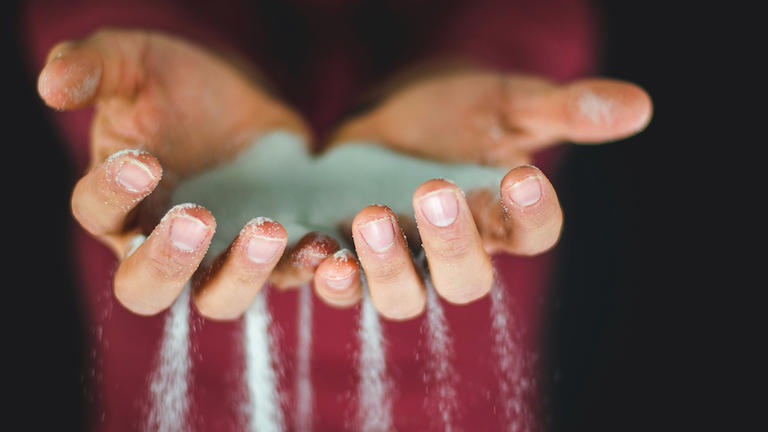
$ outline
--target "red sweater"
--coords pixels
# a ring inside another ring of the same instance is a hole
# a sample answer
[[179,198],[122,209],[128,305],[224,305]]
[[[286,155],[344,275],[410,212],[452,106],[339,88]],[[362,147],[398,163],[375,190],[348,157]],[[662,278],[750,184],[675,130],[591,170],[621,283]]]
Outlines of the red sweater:
[[[582,0],[526,1],[415,1],[371,2],[364,7],[357,2],[298,0],[247,3],[191,1],[141,2],[69,1],[30,1],[24,15],[24,37],[36,70],[41,70],[47,51],[59,40],[83,37],[105,25],[163,30],[209,46],[227,46],[252,59],[321,134],[329,131],[334,121],[360,97],[362,92],[399,68],[421,59],[454,54],[506,71],[539,74],[559,81],[576,78],[591,72],[594,61],[594,18]],[[112,293],[112,277],[117,265],[114,255],[73,223],[73,247],[90,335],[90,393],[95,395],[91,423],[96,430],[127,431],[140,429],[148,400],[148,384],[162,335],[164,315],[149,318],[133,315],[117,303]],[[193,314],[190,337],[193,350],[190,383],[191,428],[203,431],[242,430],[243,379],[242,322],[220,323],[205,320]],[[487,298],[463,307],[443,304],[454,345],[460,419],[455,425],[464,430],[505,430],[497,376],[491,354],[490,302]],[[314,429],[334,431],[354,428],[354,396],[358,378],[355,361],[358,308],[335,310],[314,298],[312,380],[315,396]],[[393,385],[393,421],[397,430],[427,430],[434,426],[435,406],[424,406],[427,397],[422,379],[427,356],[420,331],[424,317],[401,323],[383,322],[387,344],[387,365]],[[504,255],[495,257],[496,268],[505,287],[521,349],[536,358],[542,345],[541,336],[553,251],[531,259]],[[279,333],[279,349],[285,362],[279,390],[285,399],[287,426],[292,427],[294,361],[297,342],[297,294],[272,290],[268,305]],[[89,130],[92,109],[51,115],[61,132],[81,173],[88,163]],[[552,176],[556,150],[536,154],[535,163],[548,175]],[[537,413],[541,395],[533,392],[525,402]]]

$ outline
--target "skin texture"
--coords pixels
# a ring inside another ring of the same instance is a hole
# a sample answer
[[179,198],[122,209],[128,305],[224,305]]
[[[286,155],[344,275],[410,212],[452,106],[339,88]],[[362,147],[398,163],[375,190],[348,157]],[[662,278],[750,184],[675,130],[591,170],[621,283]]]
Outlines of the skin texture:
[[[426,296],[424,286],[413,263],[407,244],[393,212],[387,207],[373,205],[365,208],[357,214],[353,222],[352,230],[355,247],[367,279],[373,304],[383,316],[390,319],[399,320],[415,317],[423,311],[426,304]],[[374,237],[381,237],[385,240],[374,240]]]
[[[360,271],[364,269],[374,305],[385,318],[400,320],[415,317],[425,309],[425,290],[407,247],[423,243],[436,291],[448,301],[463,305],[487,294],[493,277],[489,254],[500,252],[531,255],[546,251],[557,242],[563,217],[554,189],[543,174],[528,163],[532,152],[565,140],[595,144],[623,138],[642,130],[651,119],[650,97],[635,84],[596,78],[559,85],[535,77],[503,75],[480,69],[426,77],[394,89],[372,110],[339,126],[331,146],[350,140],[373,140],[410,154],[446,161],[480,162],[511,168],[499,186],[501,202],[490,191],[463,191],[443,180],[428,180],[413,192],[414,214],[399,218],[386,207],[370,206],[360,210],[349,227],[360,264],[350,251],[340,251],[337,242],[322,233],[310,233],[294,245],[287,245],[287,234],[278,221],[255,220],[247,224],[227,250],[207,266],[201,265],[217,223],[205,208],[193,205],[178,206],[166,212],[169,194],[178,180],[233,158],[256,136],[281,127],[311,138],[302,119],[231,62],[169,35],[141,31],[103,30],[84,40],[63,42],[52,48],[37,85],[42,99],[53,108],[66,111],[95,105],[91,146],[91,166],[72,194],[72,214],[87,231],[109,246],[122,261],[114,277],[115,295],[124,306],[137,314],[152,315],[169,307],[190,277],[193,281],[195,306],[204,317],[227,321],[241,316],[266,281],[284,288],[313,280],[318,297],[337,308],[354,305],[361,297]],[[441,207],[434,197],[447,197],[447,207]],[[143,245],[136,241],[138,235],[149,235]]]

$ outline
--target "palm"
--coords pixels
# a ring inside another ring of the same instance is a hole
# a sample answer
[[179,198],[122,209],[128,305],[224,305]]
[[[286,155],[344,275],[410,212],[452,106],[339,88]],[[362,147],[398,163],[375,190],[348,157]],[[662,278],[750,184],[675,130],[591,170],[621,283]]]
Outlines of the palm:
[[[336,142],[359,138],[374,139],[399,150],[427,157],[450,161],[467,161],[506,166],[515,166],[530,162],[532,152],[562,140],[582,142],[599,142],[615,139],[638,131],[647,123],[650,111],[647,94],[636,86],[609,80],[584,80],[565,86],[559,86],[541,78],[474,71],[456,73],[418,81],[402,87],[393,93],[371,112],[344,125],[336,138]],[[613,110],[607,113],[600,109]]]
[[[134,31],[103,31],[83,41],[63,43],[53,49],[39,80],[39,90],[46,103],[58,109],[69,110],[95,105],[96,115],[92,131],[92,169],[75,185],[71,210],[82,226],[124,258],[115,275],[115,294],[122,303],[138,314],[153,314],[170,305],[201,264],[216,229],[216,219],[207,209],[192,205],[175,206],[155,225],[177,180],[233,158],[260,134],[282,127],[308,136],[301,120],[233,64],[170,36]],[[638,86],[607,80],[587,80],[560,87],[540,79],[481,72],[466,72],[419,81],[394,92],[371,112],[342,126],[335,140],[371,139],[405,152],[447,161],[468,161],[514,166],[526,161],[532,151],[563,139],[595,143],[618,138],[640,130],[650,119],[650,100]],[[464,196],[453,183],[434,179],[421,184],[411,197],[418,230],[437,291],[451,302],[464,303],[486,294],[493,276],[487,250],[529,255],[539,253],[555,244],[563,219],[555,192],[543,173],[526,165],[509,171],[499,185],[499,194],[483,191]],[[277,222],[256,218],[246,225],[213,265],[196,274],[195,304],[204,316],[228,320],[240,315],[267,279],[288,287],[313,279],[320,295],[332,305],[347,306],[361,298],[358,263],[343,253],[331,256],[340,245],[326,236],[310,233],[286,251],[287,231]],[[370,205],[357,213],[351,227],[355,248],[367,278],[373,302],[382,314],[399,320],[414,316],[425,307],[423,286],[391,209]],[[143,149],[149,152],[116,152],[123,149]],[[338,283],[347,279],[346,289]]]
[[175,174],[183,175],[199,170],[236,154],[253,134],[265,129],[281,126],[300,125],[300,121],[230,64],[199,48],[169,37],[155,34],[143,37],[140,42],[141,61],[136,70],[122,71],[125,75],[135,74],[135,94],[111,94],[97,102],[97,112],[93,127],[95,159],[100,160],[119,149],[139,145],[156,155],[166,169]]
[[[408,87],[383,104],[378,115],[387,123],[405,125],[405,128],[387,128],[394,134],[388,141],[408,152],[417,152],[429,157],[438,156],[450,160],[494,163],[503,160],[525,159],[518,145],[505,142],[510,128],[504,116],[502,82],[496,74],[473,74],[438,79]],[[438,142],[441,149],[435,148]],[[423,143],[436,143],[431,145]]]
[[[588,143],[597,143],[621,138],[641,130],[649,120],[651,111],[649,98],[642,89],[629,83],[602,79],[582,80],[562,87],[541,78],[518,75],[507,75],[482,71],[462,71],[413,82],[396,89],[370,112],[343,125],[333,143],[363,139],[373,140],[398,150],[428,158],[454,162],[473,162],[499,166],[514,167],[531,162],[533,152],[564,140]],[[468,191],[467,200],[483,240],[483,246],[487,252],[510,251],[530,254],[529,248],[515,245],[514,222],[499,203],[497,191],[480,189]],[[552,245],[551,240],[538,243]],[[540,244],[534,250],[541,250]]]
[[[96,172],[108,157],[123,149],[142,149],[153,155],[162,167],[162,182],[137,208],[138,224],[137,231],[150,232],[166,207],[172,190],[180,179],[234,157],[261,133],[281,127],[308,135],[300,117],[267,93],[246,71],[202,48],[165,34],[127,30],[104,30],[83,41],[61,43],[52,49],[47,65],[40,76],[38,86],[42,97],[51,107],[66,110],[94,105],[95,116],[91,126],[91,172]],[[129,234],[135,232],[133,220],[122,221],[118,218],[110,222],[107,227],[88,227],[92,232],[126,230]],[[105,236],[105,242],[120,252],[126,236],[122,234]]]

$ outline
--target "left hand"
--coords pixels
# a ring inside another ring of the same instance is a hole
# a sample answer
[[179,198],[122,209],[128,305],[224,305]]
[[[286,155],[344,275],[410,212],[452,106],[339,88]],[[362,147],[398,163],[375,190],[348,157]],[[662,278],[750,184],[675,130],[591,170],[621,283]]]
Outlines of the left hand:
[[[540,170],[529,164],[532,152],[566,141],[588,144],[603,143],[627,137],[644,129],[651,119],[652,105],[647,93],[635,84],[607,79],[585,79],[562,86],[536,77],[507,75],[480,71],[470,71],[426,79],[407,85],[392,94],[371,111],[342,125],[331,144],[354,140],[376,141],[403,152],[443,161],[484,163],[512,168],[500,183],[500,203],[492,190],[469,191],[466,197],[453,183],[437,179],[424,182],[413,194],[414,213],[436,291],[446,300],[453,303],[468,303],[489,293],[493,280],[493,271],[489,254],[503,252],[521,255],[537,255],[556,245],[562,226],[562,212],[552,184]],[[415,268],[399,223],[389,208],[370,205],[359,212],[353,222],[352,229],[356,251],[366,275],[373,303],[383,316],[393,319],[408,319],[420,314],[426,303],[424,284]],[[356,282],[339,289],[336,281],[357,270],[353,260],[326,260],[315,273],[315,285],[319,296],[332,305],[343,306],[355,303],[360,297],[360,286]]]
[[229,320],[240,317],[268,278],[279,284],[300,283],[312,278],[317,260],[333,253],[338,245],[326,236],[310,233],[294,245],[288,245],[286,231],[276,220],[247,223],[227,250],[211,267],[202,263],[217,224],[211,212],[199,206],[178,206],[168,210],[170,196],[180,179],[204,172],[238,156],[259,136],[276,129],[285,129],[309,139],[310,133],[303,120],[292,108],[272,94],[254,72],[241,61],[171,35],[152,31],[125,29],[104,29],[82,40],[64,41],[53,47],[38,80],[40,97],[50,106],[62,111],[94,106],[90,145],[91,163],[88,172],[76,183],[71,202],[73,216],[88,233],[113,250],[120,262],[114,274],[114,296],[127,309],[139,315],[153,315],[171,306],[191,277],[194,303],[199,313],[210,319]]

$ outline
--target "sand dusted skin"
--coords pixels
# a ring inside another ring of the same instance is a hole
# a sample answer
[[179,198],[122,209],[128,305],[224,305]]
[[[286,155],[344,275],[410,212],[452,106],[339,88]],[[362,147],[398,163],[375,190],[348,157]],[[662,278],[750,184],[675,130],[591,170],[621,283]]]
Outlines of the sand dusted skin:
[[[454,181],[462,190],[487,189],[497,192],[506,170],[473,164],[445,164],[397,153],[372,143],[356,142],[337,147],[318,157],[310,155],[300,137],[289,132],[277,131],[260,137],[239,157],[210,171],[183,181],[174,193],[171,204],[193,202],[209,209],[217,220],[217,230],[206,257],[209,262],[228,246],[246,223],[258,217],[274,219],[285,226],[291,244],[313,230],[334,236],[343,246],[351,247],[339,228],[351,222],[357,212],[371,204],[384,204],[398,214],[412,215],[412,193],[422,183],[435,177]],[[247,390],[246,419],[248,430],[281,430],[285,427],[274,366],[278,357],[269,330],[271,318],[265,299],[266,291],[262,290],[252,307],[246,312],[243,339],[246,362],[244,378]],[[377,313],[370,300],[364,276],[361,274],[364,290],[358,333],[360,347],[358,352],[357,427],[368,432],[392,430],[392,390],[386,364],[386,342]],[[430,292],[427,329],[431,356],[427,383],[437,394],[437,404],[442,425],[447,430],[453,429],[456,413],[452,348],[448,327],[434,292]],[[300,371],[295,387],[299,401],[297,422],[301,429],[311,429],[313,397],[311,375],[311,300],[309,286],[304,286],[300,298],[298,364]],[[153,423],[161,425],[174,421],[183,425],[186,412],[187,369],[171,371],[161,359],[154,382],[169,384],[162,386],[153,385]],[[178,329],[185,326],[188,298],[180,299],[169,317],[163,344],[163,355],[172,347],[186,347],[187,333]],[[182,365],[189,352],[178,352]],[[504,314],[494,309],[493,314]]]
[[226,248],[250,219],[260,216],[271,218],[282,224],[287,231],[290,245],[310,231],[320,231],[332,236],[348,247],[345,236],[339,235],[339,223],[350,222],[358,211],[371,204],[387,205],[397,214],[413,214],[411,198],[414,191],[424,181],[434,178],[450,179],[465,191],[480,188],[488,188],[497,192],[501,180],[506,173],[506,169],[470,164],[446,164],[417,158],[394,152],[372,143],[353,142],[337,147],[318,157],[308,154],[300,137],[291,133],[278,131],[263,136],[235,160],[221,165],[216,169],[188,179],[179,185],[172,198],[172,204],[192,202],[203,206],[212,212],[217,222],[217,230],[208,252],[207,259],[214,257]]

